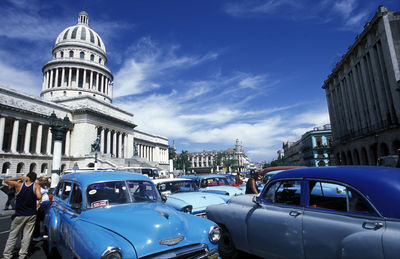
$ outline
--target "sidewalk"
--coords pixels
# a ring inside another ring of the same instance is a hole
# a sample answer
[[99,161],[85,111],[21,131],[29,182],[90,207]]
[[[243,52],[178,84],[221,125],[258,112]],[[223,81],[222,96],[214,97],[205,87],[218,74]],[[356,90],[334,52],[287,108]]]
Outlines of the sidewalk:
[[3,191],[0,191],[0,217],[9,216],[10,216],[15,213],[15,211],[10,209],[11,210],[4,210],[5,204],[7,200],[8,197],[7,196]]

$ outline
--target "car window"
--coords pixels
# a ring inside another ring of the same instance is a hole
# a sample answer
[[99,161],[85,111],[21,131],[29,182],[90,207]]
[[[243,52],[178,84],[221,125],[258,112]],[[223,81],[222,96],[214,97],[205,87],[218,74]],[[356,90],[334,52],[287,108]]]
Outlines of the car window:
[[62,190],[61,197],[62,200],[67,200],[71,191],[71,184],[72,186],[71,182],[65,182],[64,186]]
[[309,197],[309,207],[318,208],[322,208],[332,210],[348,212],[352,212],[366,214],[376,215],[374,210],[365,198],[360,195],[357,191],[350,187],[345,186],[340,184],[321,181],[309,181],[310,196]]
[[125,181],[112,181],[106,182],[94,183],[88,186],[86,190],[87,202],[87,207],[92,208],[100,207],[109,205],[122,204],[130,202],[130,198],[127,187]]
[[198,191],[198,189],[194,181],[174,181],[170,182],[163,182],[158,184],[157,187],[158,191],[163,195],[168,195],[181,192],[193,192]]
[[57,186],[56,191],[55,193],[57,197],[60,197],[63,189],[63,186],[64,182],[60,182]]
[[70,204],[77,203],[77,204],[81,204],[82,202],[82,195],[81,190],[78,184],[74,184],[72,188],[72,191],[70,199]]
[[264,195],[263,199],[269,202],[290,205],[294,205],[299,206],[301,199],[301,180],[285,180],[283,181],[278,181],[269,186],[267,191]]
[[219,186],[229,185],[229,183],[227,179],[225,178],[207,178],[202,180],[201,185],[202,188],[206,187]]
[[156,201],[158,198],[157,192],[153,186],[153,184],[147,181],[127,181],[128,186],[129,190],[132,195],[133,199],[133,202],[141,202]]

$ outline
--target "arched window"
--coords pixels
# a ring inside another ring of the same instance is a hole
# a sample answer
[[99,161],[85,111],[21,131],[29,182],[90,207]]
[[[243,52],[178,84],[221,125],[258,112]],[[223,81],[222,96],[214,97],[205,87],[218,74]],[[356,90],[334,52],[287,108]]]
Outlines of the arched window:
[[20,162],[19,164],[18,162],[17,169],[16,173],[19,174],[24,172],[24,163]]
[[63,58],[64,56],[64,52],[62,50],[60,53],[60,57]]
[[30,167],[29,172],[36,172],[36,163],[31,163]]
[[102,64],[102,60],[103,59],[99,58],[99,63]]
[[81,29],[81,40],[86,40],[86,30],[83,26]]
[[8,162],[7,162],[3,164],[2,170],[2,174],[8,174],[9,172],[10,167],[10,163]]
[[92,31],[90,30],[89,29],[90,37],[90,42],[94,43],[95,42],[94,39],[94,35]]
[[74,52],[72,51],[73,50],[69,51],[69,57],[73,57],[74,56]]
[[67,39],[67,34],[68,36],[69,28],[65,33],[63,37],[63,40]]
[[94,61],[94,57],[93,53],[90,57],[90,60],[93,61]]
[[84,55],[85,56],[84,52],[80,52],[80,58],[83,59],[84,59]]
[[48,166],[47,163],[43,163],[41,167],[41,172],[39,173],[43,174],[47,174],[47,170]]

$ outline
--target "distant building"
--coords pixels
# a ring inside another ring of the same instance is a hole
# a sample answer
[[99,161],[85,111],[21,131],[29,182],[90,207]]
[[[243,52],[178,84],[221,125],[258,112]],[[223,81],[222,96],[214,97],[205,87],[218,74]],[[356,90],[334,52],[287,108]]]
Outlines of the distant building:
[[349,47],[347,52],[338,63],[322,86],[326,93],[332,129],[335,159],[337,164],[346,165],[376,165],[379,158],[391,155],[396,155],[400,145],[400,17],[400,12],[389,11],[386,7],[380,6],[372,20],[364,26],[364,31],[356,37],[354,44]]
[[299,140],[295,142],[284,141],[282,147],[284,151],[284,157],[283,157],[285,165],[302,166],[304,165],[304,163],[301,152],[301,140]]
[[302,135],[301,142],[301,154],[304,165],[310,167],[314,167],[329,166],[334,165],[334,159],[332,147],[332,140],[331,127],[329,124],[322,127],[315,127],[313,130],[309,131]]
[[329,124],[319,127],[315,127],[311,130],[303,134],[300,140],[293,142],[283,141],[283,154],[284,165],[293,166],[301,166],[316,167],[334,165],[332,149],[332,139],[331,128]]
[[91,144],[99,138],[98,167],[149,166],[168,170],[168,138],[136,130],[133,121],[133,114],[123,110],[112,104],[113,75],[107,67],[107,58],[105,46],[99,35],[89,27],[89,15],[85,12],[80,12],[78,16],[78,23],[63,30],[57,38],[52,51],[52,58],[42,68],[43,78],[41,98],[36,97],[0,86],[0,177],[21,176],[32,170],[43,176],[51,176],[54,139],[49,122],[50,114],[54,113],[60,118],[68,117],[75,126],[67,132],[62,145],[62,158],[61,171],[72,168],[76,165],[80,168],[87,167],[94,167],[95,155],[91,150]]
[[[236,166],[237,170],[242,171],[246,169],[249,164],[249,160],[247,156],[244,151],[242,144],[240,144],[238,138],[236,141],[235,148],[228,149],[224,151],[212,151],[192,152],[188,152],[189,158],[190,163],[191,161],[191,166],[188,171],[199,173],[211,173],[216,171],[214,170],[222,170],[224,167],[224,163],[222,161],[218,164],[217,162],[219,154],[223,156],[222,160],[236,160],[237,162]],[[232,168],[226,168],[224,169],[228,171],[232,171]]]

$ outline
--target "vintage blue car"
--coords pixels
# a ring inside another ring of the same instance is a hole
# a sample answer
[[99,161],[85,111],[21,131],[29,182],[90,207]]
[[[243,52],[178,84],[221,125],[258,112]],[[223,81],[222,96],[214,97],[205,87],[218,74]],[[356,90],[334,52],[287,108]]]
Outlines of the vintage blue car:
[[164,179],[157,179],[153,180],[161,196],[165,199],[165,203],[170,206],[176,209],[187,213],[191,213],[197,216],[205,217],[206,207],[210,205],[217,204],[222,204],[226,202],[224,198],[221,195],[212,193],[204,192],[199,191],[198,187],[194,181],[190,179],[180,178],[168,178]]
[[45,218],[45,226],[48,237],[47,244],[49,254],[64,258],[106,259],[137,258],[198,258],[218,258],[217,243],[220,236],[220,230],[215,223],[203,218],[180,212],[162,203],[157,190],[149,178],[139,174],[126,172],[95,171],[82,173],[71,173],[63,176],[54,192],[52,204]]
[[195,180],[198,186],[200,191],[214,193],[219,194],[223,196],[225,201],[227,201],[234,196],[244,194],[245,192],[245,187],[235,187],[230,185],[230,184],[224,175],[214,174],[208,174],[206,175],[186,175],[181,177],[192,179]]
[[221,258],[236,258],[241,250],[264,258],[343,258],[383,259],[400,258],[400,170],[394,168],[358,166],[350,167],[326,167],[294,169],[281,172],[270,179],[264,189],[258,196],[248,195],[237,196],[230,200],[229,204],[208,206],[207,211],[207,216],[221,227],[223,232],[219,244],[219,250]]

